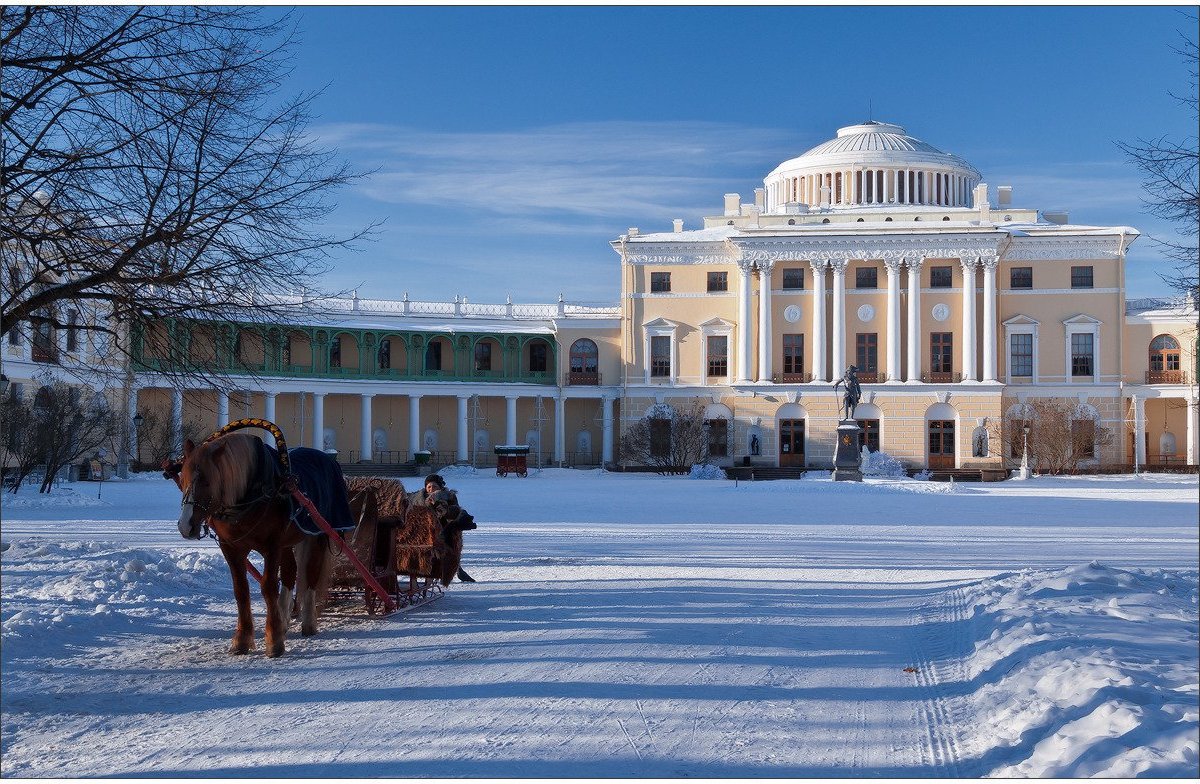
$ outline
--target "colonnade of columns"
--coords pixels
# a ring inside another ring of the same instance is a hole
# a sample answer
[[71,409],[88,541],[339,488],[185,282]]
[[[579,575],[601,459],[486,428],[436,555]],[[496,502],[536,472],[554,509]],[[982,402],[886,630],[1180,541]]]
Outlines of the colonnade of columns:
[[830,205],[837,206],[899,204],[903,205],[961,207],[969,205],[975,178],[961,173],[933,170],[889,167],[885,168],[862,168],[819,172],[783,178],[770,185],[772,207],[788,203],[800,203],[815,207]]
[[[920,383],[922,363],[921,271],[925,257],[885,260],[887,291],[885,377],[888,381]],[[997,375],[996,276],[998,261],[994,256],[960,258],[963,274],[961,340],[962,381],[995,382]],[[812,340],[810,349],[813,382],[825,382],[841,378],[847,367],[846,259],[808,260],[812,271]],[[774,261],[744,262],[739,262],[741,285],[738,291],[740,328],[736,380],[740,382],[770,382],[773,378],[771,273]],[[904,310],[901,304],[901,271],[907,269],[908,278],[907,307],[907,372],[902,375],[900,327]],[[983,287],[982,318],[982,368],[977,368],[976,331],[977,269],[982,269]],[[754,271],[758,271],[759,291],[757,322],[757,375],[752,379],[753,308],[751,283]],[[826,335],[826,270],[832,274],[831,335]],[[826,347],[827,341],[830,349],[827,376]]]
[[[360,421],[359,460],[370,461],[373,456],[373,403],[376,393],[357,393],[360,398]],[[456,460],[465,461],[470,457],[469,431],[469,405],[472,395],[458,394],[457,399],[457,429]],[[606,464],[614,460],[614,396],[602,396],[601,461]],[[560,462],[566,459],[566,435],[565,396],[554,396],[554,413],[553,461]],[[421,450],[421,403],[424,393],[411,393],[407,395],[409,402],[409,454]],[[171,410],[172,450],[176,455],[183,450],[183,390],[173,389]],[[313,426],[309,445],[318,449],[324,448],[325,392],[299,393],[311,394],[313,403]],[[517,404],[522,395],[506,394],[505,398],[505,444],[517,444]],[[231,422],[228,392],[217,390],[216,395],[218,429]],[[275,421],[277,392],[266,392],[264,396],[264,419]],[[137,395],[129,396],[130,418],[137,412]],[[136,434],[131,434],[130,453],[136,454]]]

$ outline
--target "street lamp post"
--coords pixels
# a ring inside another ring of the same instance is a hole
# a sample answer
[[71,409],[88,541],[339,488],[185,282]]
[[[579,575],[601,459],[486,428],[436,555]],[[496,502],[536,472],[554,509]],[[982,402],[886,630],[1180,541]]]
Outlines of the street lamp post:
[[1023,451],[1021,463],[1017,477],[1019,479],[1025,480],[1029,478],[1030,474],[1028,459],[1028,436],[1030,428],[1027,422],[1022,425],[1023,437]]

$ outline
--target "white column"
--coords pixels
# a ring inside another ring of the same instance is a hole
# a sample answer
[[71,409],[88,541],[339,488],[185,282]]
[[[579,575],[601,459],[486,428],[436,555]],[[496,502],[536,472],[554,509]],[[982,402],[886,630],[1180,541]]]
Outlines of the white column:
[[360,396],[361,415],[360,420],[360,462],[371,461],[373,457],[372,420],[372,406],[373,394],[363,392]]
[[963,258],[959,260],[963,271],[962,316],[962,380],[967,381],[975,380],[976,376],[975,368],[976,360],[975,302],[976,298],[975,276],[976,258]]
[[565,460],[565,399],[561,392],[555,399],[555,404],[554,415],[555,419],[554,426],[554,454],[553,459],[560,467]]
[[985,257],[980,260],[983,268],[983,305],[982,310],[983,332],[983,340],[982,344],[983,358],[982,380],[986,382],[995,382],[997,369],[996,320],[996,273],[998,262],[997,257]]
[[517,402],[518,398],[515,396],[506,396],[506,434],[505,436],[507,445],[514,445],[518,443],[517,438]]
[[420,451],[422,447],[421,443],[420,420],[420,405],[421,395],[417,394],[409,394],[409,446],[410,460],[412,460],[415,452]]
[[469,436],[468,405],[470,397],[465,395],[458,395],[457,400],[457,442],[456,459],[461,462],[469,461]]
[[1186,460],[1189,465],[1196,465],[1200,456],[1200,427],[1198,427],[1198,418],[1200,418],[1200,400],[1192,399],[1187,401],[1186,437],[1187,437]]
[[737,381],[743,383],[751,380],[752,334],[752,317],[751,313],[752,285],[752,276],[750,262],[739,262],[740,284],[738,295],[739,318],[738,333],[739,343],[737,369]]
[[219,429],[228,424],[230,420],[229,413],[229,396],[225,391],[217,390],[217,428]]
[[[138,451],[139,444],[137,428],[133,420],[138,415],[137,404],[137,396],[138,390],[130,386],[126,401],[126,420],[125,425],[128,429],[128,438],[127,442],[128,460],[135,463],[140,462]],[[128,463],[125,468],[128,472]]]
[[602,400],[603,419],[602,432],[602,464],[607,465],[613,462],[614,431],[613,410],[613,398],[606,396]]
[[175,388],[172,392],[171,422],[172,434],[172,456],[182,456],[183,448],[183,391]]
[[810,348],[812,375],[814,381],[827,381],[825,354],[826,337],[825,332],[825,261],[817,261],[813,260],[809,262],[813,273],[813,301],[812,344]]
[[901,259],[884,259],[887,275],[887,305],[888,309],[886,325],[887,357],[887,381],[901,381],[900,325],[901,321],[900,294],[900,275]]
[[831,366],[831,377],[835,380],[841,378],[845,371],[845,273],[847,262],[844,258],[829,261],[833,271],[833,291],[832,328],[833,332]]
[[314,406],[314,421],[312,441],[313,448],[323,450],[324,448],[324,400],[327,393],[321,392],[313,392]]
[[908,333],[907,382],[912,383],[917,383],[921,381],[921,320],[920,307],[921,271],[923,259],[918,257],[906,260],[908,271],[908,318],[907,327]]
[[1140,468],[1144,469],[1146,461],[1145,426],[1145,419],[1144,398],[1135,395],[1133,396],[1134,406],[1134,412],[1135,450],[1136,462]]
[[771,273],[773,264],[769,262],[759,262],[759,295],[758,364],[758,382],[768,382],[772,381],[771,352]]
[[[268,392],[264,394],[264,419],[270,422],[275,422],[276,416],[276,393],[272,392]],[[278,447],[278,445],[274,435],[268,433],[267,436],[269,445]]]

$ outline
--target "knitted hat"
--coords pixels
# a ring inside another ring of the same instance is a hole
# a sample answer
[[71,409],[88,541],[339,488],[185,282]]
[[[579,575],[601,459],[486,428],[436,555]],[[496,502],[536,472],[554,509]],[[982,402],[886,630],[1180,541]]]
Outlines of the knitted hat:
[[424,484],[428,484],[432,482],[442,488],[446,487],[445,480],[439,475],[435,473],[431,473],[424,478]]

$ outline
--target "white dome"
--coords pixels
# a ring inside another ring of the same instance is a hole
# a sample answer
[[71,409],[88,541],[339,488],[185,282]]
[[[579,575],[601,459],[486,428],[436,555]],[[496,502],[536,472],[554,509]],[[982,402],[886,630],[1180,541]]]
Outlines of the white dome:
[[872,121],[840,128],[835,137],[780,165],[765,178],[768,212],[785,212],[788,205],[804,205],[810,208],[829,208],[897,205],[968,206],[972,189],[981,181],[981,174],[966,161],[907,134],[904,128],[894,124]]

